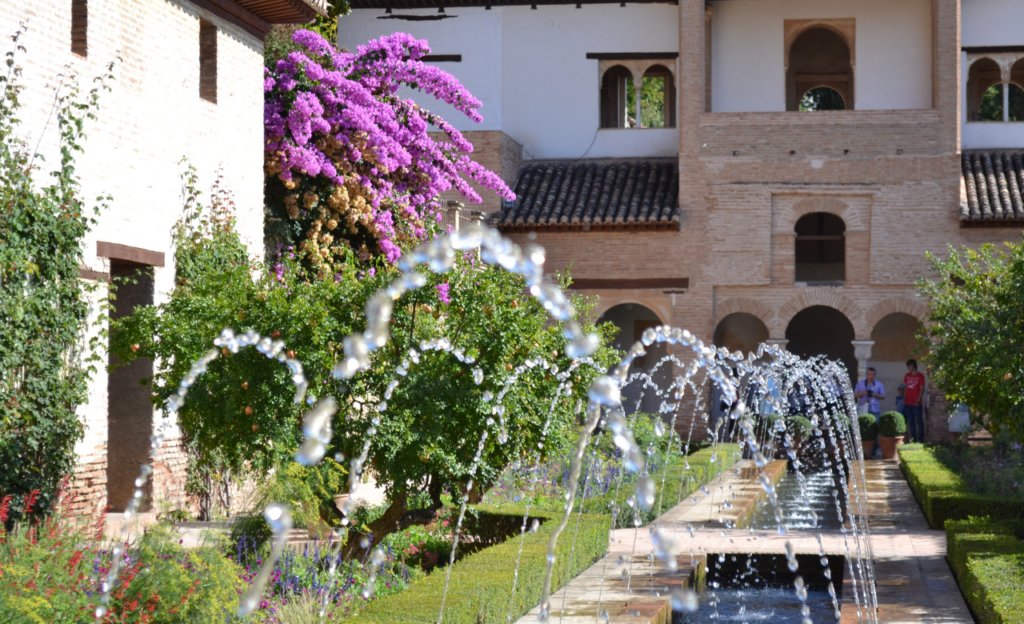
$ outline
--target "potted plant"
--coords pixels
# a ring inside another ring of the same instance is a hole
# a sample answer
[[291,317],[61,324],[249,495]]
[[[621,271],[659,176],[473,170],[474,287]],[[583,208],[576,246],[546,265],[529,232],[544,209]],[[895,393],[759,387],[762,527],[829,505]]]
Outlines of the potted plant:
[[869,414],[865,414],[858,417],[858,422],[863,448],[863,458],[866,460],[871,458],[878,435],[879,427],[873,415]]
[[905,419],[901,413],[893,411],[882,415],[880,420],[879,427],[878,443],[881,448],[883,459],[893,459],[896,455],[897,447],[903,443],[907,429]]

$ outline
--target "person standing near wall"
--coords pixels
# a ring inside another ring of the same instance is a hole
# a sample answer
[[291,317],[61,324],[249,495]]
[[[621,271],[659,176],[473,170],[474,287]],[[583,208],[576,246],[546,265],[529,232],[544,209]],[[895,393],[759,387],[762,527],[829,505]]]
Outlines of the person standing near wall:
[[[866,379],[861,380],[856,384],[854,395],[858,403],[858,413],[868,413],[874,416],[877,423],[880,419],[880,401],[885,399],[885,393],[883,384],[875,378],[877,370],[873,367],[868,367],[866,374]],[[877,439],[871,455],[879,450]]]
[[924,375],[919,372],[916,360],[911,359],[906,362],[908,372],[904,377],[905,393],[905,404],[902,412],[907,422],[909,442],[924,442],[923,403],[927,388],[927,383]]

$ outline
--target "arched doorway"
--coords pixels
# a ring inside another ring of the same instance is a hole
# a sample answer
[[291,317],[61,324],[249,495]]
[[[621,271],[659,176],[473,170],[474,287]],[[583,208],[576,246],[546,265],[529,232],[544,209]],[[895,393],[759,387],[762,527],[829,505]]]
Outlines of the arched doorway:
[[857,383],[857,363],[852,342],[855,338],[854,327],[844,314],[833,308],[819,305],[809,307],[801,311],[794,316],[786,329],[787,349],[796,355],[807,358],[822,355],[831,360],[838,360],[846,366],[852,383]]
[[874,342],[870,365],[876,369],[877,378],[883,385],[887,397],[880,406],[883,413],[895,409],[895,398],[897,394],[897,387],[901,383],[906,372],[905,362],[912,357],[918,344],[916,334],[921,328],[921,322],[913,316],[903,313],[892,313],[882,318],[872,329],[871,338]]
[[798,36],[790,48],[787,66],[786,103],[786,111],[801,111],[800,104],[806,94],[819,87],[826,87],[836,92],[839,98],[828,98],[827,103],[833,111],[838,102],[842,101],[842,109],[850,110],[854,109],[853,96],[853,69],[850,48],[845,39],[836,31],[823,27],[815,27],[807,30]]
[[718,323],[714,336],[714,346],[719,347],[724,347],[731,352],[740,351],[745,355],[755,351],[759,345],[769,339],[769,331],[763,322],[757,317],[751,314],[739,312],[727,316]]
[[[625,303],[610,308],[600,317],[599,322],[611,322],[621,330],[613,342],[613,347],[626,352],[640,337],[646,329],[655,327],[663,324],[655,312],[645,306],[635,303]],[[660,399],[649,389],[645,392],[641,383],[635,382],[624,389],[622,403],[628,415],[637,411],[649,413],[657,413],[660,406]],[[634,360],[630,370],[630,374],[642,371],[649,372],[667,355],[667,346],[663,343],[657,343],[646,347],[647,354]],[[672,368],[671,363],[664,363],[653,374],[654,382],[664,389],[670,383]]]
[[[745,356],[756,351],[759,345],[770,338],[769,330],[759,318],[749,313],[738,312],[728,315],[721,320],[716,327],[713,340],[715,347],[723,347],[732,352],[741,351]],[[723,422],[726,406],[721,403],[721,390],[716,386],[712,386],[710,406],[714,424]]]

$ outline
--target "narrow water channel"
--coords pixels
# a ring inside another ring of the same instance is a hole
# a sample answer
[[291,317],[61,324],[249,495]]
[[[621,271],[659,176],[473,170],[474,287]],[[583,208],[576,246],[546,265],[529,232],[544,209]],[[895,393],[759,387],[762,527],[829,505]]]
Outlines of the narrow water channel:
[[[839,530],[842,526],[839,509],[843,508],[842,494],[835,482],[834,472],[826,471],[806,475],[803,490],[795,472],[789,472],[781,479],[776,488],[779,506],[784,522],[789,529],[804,530]],[[772,505],[765,499],[759,506],[752,521],[751,526],[756,529],[778,529]],[[837,510],[837,499],[840,504]]]
[[[800,609],[801,605],[793,589],[770,588],[766,589],[746,589],[708,590],[701,597],[701,606],[696,613],[674,613],[673,624],[713,624],[721,622],[769,622],[773,624],[800,624],[802,620]],[[816,624],[835,623],[835,618],[830,596],[826,591],[813,591],[808,591],[807,604],[810,609],[810,619]]]

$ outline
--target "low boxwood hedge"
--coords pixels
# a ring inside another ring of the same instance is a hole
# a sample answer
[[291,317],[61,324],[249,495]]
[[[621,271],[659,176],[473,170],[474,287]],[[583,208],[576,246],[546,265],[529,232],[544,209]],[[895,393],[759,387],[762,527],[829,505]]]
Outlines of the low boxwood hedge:
[[1018,538],[1024,531],[1024,526],[1018,523],[994,521],[987,518],[971,518],[964,521],[950,521],[946,523],[947,545],[947,556],[968,604],[980,624],[1024,624],[1024,543]]
[[939,461],[932,452],[933,444],[911,444],[902,446],[899,453],[901,468],[932,529],[942,529],[948,520],[965,520],[971,516],[989,516],[994,519],[1018,521],[1024,518],[1024,498],[1014,499],[974,494],[963,482],[957,474]]
[[[536,533],[527,533],[523,542],[518,529],[507,541],[463,557],[452,568],[444,619],[447,624],[506,624],[512,599],[512,586],[521,540],[523,548],[512,615],[517,620],[540,602],[546,568],[547,544],[562,515],[562,511],[531,509],[530,516],[542,521]],[[617,492],[610,491],[603,496],[587,499],[581,516],[576,510],[559,540],[552,585],[553,591],[562,587],[603,556],[607,551],[610,523],[610,505]],[[353,624],[418,624],[437,621],[445,579],[445,568],[438,568],[403,592],[372,602],[358,616],[345,620]],[[720,444],[717,449],[705,448],[672,463],[666,470],[653,475],[659,499],[664,494],[663,513],[675,505],[678,495],[686,497],[733,465],[740,457],[739,444]],[[467,519],[467,529],[480,524],[496,526],[505,534],[508,526],[521,527],[524,509],[513,506],[477,506],[475,520]],[[631,508],[624,501],[634,492],[631,484],[618,490],[619,527],[632,526]],[[643,523],[650,522],[658,508],[657,502],[649,512],[641,512]]]
[[[527,532],[523,541],[518,534],[503,543],[467,556],[452,567],[443,621],[449,624],[506,623],[511,605],[513,618],[517,619],[539,603],[545,574],[548,542],[561,517],[561,513],[551,512],[530,513],[542,522],[536,533]],[[353,624],[420,624],[437,621],[440,610],[446,572],[446,568],[438,568],[403,592],[370,603],[359,615],[347,620]],[[559,588],[590,566],[607,552],[609,520],[607,515],[585,514],[579,517],[575,512],[559,540],[552,587]],[[481,507],[489,516],[507,516],[507,522],[522,522],[523,511],[508,507],[498,510]],[[512,605],[512,585],[521,542],[522,550],[514,605]]]

